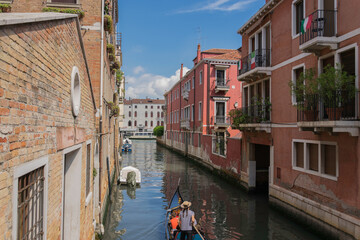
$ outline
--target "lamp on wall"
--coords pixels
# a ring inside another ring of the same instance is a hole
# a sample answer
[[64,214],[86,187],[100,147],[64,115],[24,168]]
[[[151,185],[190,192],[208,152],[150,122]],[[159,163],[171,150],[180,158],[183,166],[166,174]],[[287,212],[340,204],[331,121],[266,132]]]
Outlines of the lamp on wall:
[[238,102],[235,102],[234,104],[234,108],[237,108],[238,106]]

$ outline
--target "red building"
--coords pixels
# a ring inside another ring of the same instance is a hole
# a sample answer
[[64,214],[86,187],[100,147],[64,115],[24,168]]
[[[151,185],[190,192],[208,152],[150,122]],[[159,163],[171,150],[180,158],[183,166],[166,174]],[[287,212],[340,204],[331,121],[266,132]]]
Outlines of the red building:
[[230,126],[229,111],[241,105],[241,82],[237,81],[237,65],[240,58],[240,50],[226,49],[212,49],[204,51],[200,51],[200,45],[198,45],[197,56],[193,59],[194,64],[193,68],[183,75],[183,67],[181,67],[180,74],[180,79],[169,91],[165,93],[165,110],[166,114],[165,141],[166,145],[178,150],[191,157],[197,158],[215,168],[230,172],[240,178],[240,130],[231,130]]
[[[243,120],[239,126],[243,130],[242,153],[242,166],[247,170],[248,186],[252,188],[264,186],[269,188],[270,201],[305,219],[314,226],[333,232],[340,240],[350,236],[360,240],[360,198],[359,183],[360,175],[359,158],[360,154],[359,137],[359,100],[357,91],[347,90],[349,86],[359,88],[359,63],[360,17],[357,13],[358,1],[320,0],[315,1],[305,0],[268,0],[263,7],[244,24],[237,32],[242,35],[242,66],[237,79],[242,83],[242,111]],[[353,77],[353,81],[346,85],[326,91],[328,95],[324,95],[325,90],[331,86],[331,78],[321,84],[318,78],[329,72],[328,65],[342,70]],[[298,96],[294,90],[302,86],[309,87],[311,83],[317,84],[312,93],[306,87]],[[315,76],[305,78],[312,68]]]

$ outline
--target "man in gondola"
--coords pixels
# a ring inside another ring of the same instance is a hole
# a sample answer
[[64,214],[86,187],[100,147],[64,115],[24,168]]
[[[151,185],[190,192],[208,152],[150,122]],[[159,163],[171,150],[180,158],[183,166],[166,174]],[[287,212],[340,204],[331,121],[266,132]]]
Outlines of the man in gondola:
[[195,213],[189,209],[191,205],[191,202],[187,201],[184,201],[181,205],[182,210],[179,215],[179,223],[181,232],[181,236],[180,240],[185,240],[185,236],[187,240],[192,240],[192,227],[195,221]]

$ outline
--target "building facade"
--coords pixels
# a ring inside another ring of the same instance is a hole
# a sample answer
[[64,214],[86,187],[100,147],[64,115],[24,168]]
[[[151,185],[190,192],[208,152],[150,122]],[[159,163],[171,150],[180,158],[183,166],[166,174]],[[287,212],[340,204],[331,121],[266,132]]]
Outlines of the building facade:
[[[240,109],[244,120],[238,125],[243,131],[242,160],[248,176],[248,184],[250,188],[268,187],[270,200],[274,204],[288,210],[317,228],[333,234],[340,239],[360,239],[359,196],[359,159],[360,155],[359,136],[359,66],[360,16],[356,14],[355,1],[320,0],[316,1],[304,0],[270,0],[240,28],[238,33],[242,35],[242,45],[243,57],[239,72],[238,80],[243,83],[242,90],[242,105]],[[319,76],[329,75],[331,67],[340,68],[354,78],[350,84],[327,91],[332,97],[328,98],[321,92],[331,85],[331,79],[323,85],[316,85],[312,94],[309,90],[312,83],[319,84]],[[294,93],[302,86],[306,86],[300,92],[300,97]],[[357,89],[355,93],[348,90],[351,85]],[[313,72],[312,78],[308,73]]]
[[[86,202],[93,204],[88,207],[88,203],[80,210],[86,212],[86,217],[81,216],[80,226],[74,225],[76,229],[81,228],[81,235],[85,239],[91,238],[95,228],[101,225],[108,201],[110,181],[114,180],[116,162],[119,160],[118,147],[120,141],[118,127],[118,109],[121,82],[116,81],[116,72],[122,64],[121,43],[121,35],[115,32],[118,16],[117,1],[113,1],[51,0],[44,1],[40,0],[28,1],[15,0],[9,1],[5,0],[4,3],[9,3],[11,7],[8,14],[29,12],[40,15],[44,12],[61,11],[73,12],[78,19],[74,24],[76,28],[70,29],[81,39],[73,42],[74,46],[80,45],[80,49],[68,52],[62,48],[62,43],[67,35],[60,37],[55,34],[63,31],[64,20],[54,21],[51,17],[48,25],[41,25],[45,30],[33,40],[34,44],[29,45],[28,49],[35,48],[37,42],[48,39],[53,41],[55,45],[49,47],[44,44],[44,49],[56,51],[59,56],[68,54],[67,58],[60,62],[56,59],[46,58],[47,62],[46,66],[58,67],[63,65],[74,55],[81,55],[86,66],[86,72],[79,74],[88,76],[90,88],[81,88],[92,97],[94,106],[90,110],[90,105],[82,105],[83,110],[92,114],[88,119],[94,122],[95,130],[91,147],[91,190],[86,197]],[[61,238],[68,239],[63,233],[64,216],[55,208],[48,214],[57,215],[47,224],[53,229],[51,233],[49,228],[47,235],[49,239]],[[50,140],[57,146],[67,139],[75,136],[83,139],[86,135],[82,132],[73,133],[75,128],[67,126],[60,131],[56,131],[57,136]],[[64,179],[64,167],[67,162],[59,157],[58,162],[60,175],[56,178],[57,182],[53,184],[62,189],[50,190],[57,195],[63,196],[65,184],[60,180]],[[70,90],[67,84],[60,83],[52,89],[62,88]],[[47,200],[52,203],[64,204],[62,197],[57,200]],[[62,115],[58,115],[53,124],[57,124]],[[61,71],[68,71],[68,66],[63,66]],[[41,85],[37,86],[34,82],[33,90],[37,88],[41,89]],[[36,61],[32,67],[41,68]],[[81,165],[83,172],[86,165]],[[31,159],[23,159],[24,163]],[[71,122],[76,125],[78,120]],[[60,107],[66,103],[59,103]],[[70,113],[65,109],[63,113]],[[56,75],[54,71],[50,76]],[[6,68],[6,72],[12,69]],[[56,147],[55,152],[60,151]],[[22,72],[17,72],[18,73],[20,77]],[[83,184],[80,191],[83,191]],[[10,106],[6,106],[12,111]],[[63,75],[66,80],[67,76]],[[35,121],[40,124],[39,120]],[[82,156],[86,155],[85,151]]]
[[148,98],[144,99],[134,99],[124,100],[124,114],[123,127],[119,130],[126,133],[141,132],[153,132],[154,127],[159,126],[164,126],[164,114],[163,110],[165,103],[165,101],[161,99],[151,99]]
[[233,130],[230,125],[229,111],[241,105],[241,95],[239,95],[242,83],[237,81],[237,65],[240,58],[240,50],[228,49],[211,49],[202,52],[198,44],[197,55],[193,61],[194,65],[193,68],[183,75],[183,67],[181,67],[180,74],[180,80],[168,91],[164,94],[166,103],[165,107],[166,119],[165,135],[163,141],[166,145],[179,151],[186,155],[199,159],[205,164],[209,165],[213,168],[225,171],[237,178],[241,178],[241,163],[238,156],[240,155],[241,135],[239,130]]

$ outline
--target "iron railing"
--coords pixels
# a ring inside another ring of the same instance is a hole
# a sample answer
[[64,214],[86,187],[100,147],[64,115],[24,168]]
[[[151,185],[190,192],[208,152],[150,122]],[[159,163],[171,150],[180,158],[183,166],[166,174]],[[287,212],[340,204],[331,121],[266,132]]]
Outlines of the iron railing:
[[230,117],[226,116],[213,116],[211,119],[212,124],[217,125],[230,125]]
[[[300,44],[301,45],[317,37],[331,37],[335,36],[336,32],[336,17],[337,11],[335,10],[317,10],[308,16],[308,19],[311,19],[310,28],[306,30],[306,26],[302,26],[305,32],[301,33],[299,38]],[[304,23],[305,19],[300,23],[304,25]]]
[[257,67],[270,67],[271,63],[271,49],[257,49],[252,53],[242,58],[239,73],[239,75],[243,74]]
[[316,121],[332,121],[336,120],[349,121],[360,120],[358,112],[359,108],[358,104],[359,96],[359,92],[351,93],[348,91],[336,91],[331,98],[322,98],[317,94],[311,94],[305,95],[303,102],[297,102],[297,122]]
[[258,103],[260,104],[256,104],[240,108],[242,118],[241,119],[240,124],[255,123],[266,123],[270,122],[271,110],[271,104],[269,103]]
[[229,88],[229,85],[227,83],[230,81],[223,78],[217,78],[215,82],[216,82],[216,87]]

